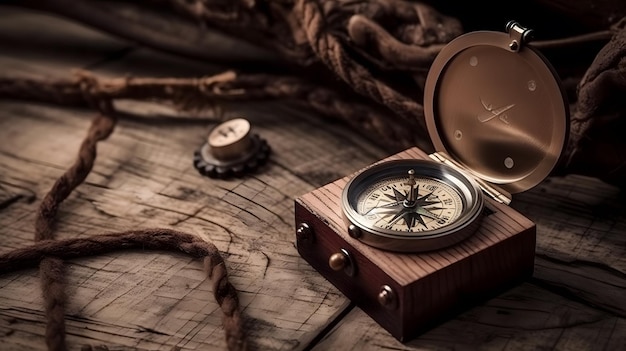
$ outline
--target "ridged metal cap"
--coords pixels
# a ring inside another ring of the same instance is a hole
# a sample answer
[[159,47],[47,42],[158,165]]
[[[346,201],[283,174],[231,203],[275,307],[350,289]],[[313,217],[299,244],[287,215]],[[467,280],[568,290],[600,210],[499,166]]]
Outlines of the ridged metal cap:
[[222,123],[212,129],[207,138],[207,142],[194,152],[193,164],[200,174],[213,178],[221,178],[240,177],[255,170],[266,162],[269,156],[271,150],[267,142],[256,134],[252,134],[250,123],[246,120],[242,118],[235,118]]

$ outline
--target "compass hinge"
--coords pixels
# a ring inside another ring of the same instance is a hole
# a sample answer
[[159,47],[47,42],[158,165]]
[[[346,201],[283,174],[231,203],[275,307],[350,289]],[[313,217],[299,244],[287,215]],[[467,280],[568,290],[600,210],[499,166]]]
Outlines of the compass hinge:
[[529,43],[532,39],[532,30],[527,28],[523,27],[518,23],[514,21],[509,21],[506,26],[506,30],[510,38],[509,49],[514,52],[518,52],[525,44]]
[[479,178],[472,176],[470,172],[465,168],[457,162],[453,160],[444,153],[442,152],[436,152],[429,155],[430,158],[438,162],[443,163],[456,169],[473,178],[478,184],[484,192],[494,200],[500,203],[508,205],[510,204],[512,198],[510,194],[504,190]]

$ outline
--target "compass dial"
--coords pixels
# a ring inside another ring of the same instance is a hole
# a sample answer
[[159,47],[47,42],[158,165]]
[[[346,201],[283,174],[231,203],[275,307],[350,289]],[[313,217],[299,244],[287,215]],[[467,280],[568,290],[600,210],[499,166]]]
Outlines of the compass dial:
[[367,223],[374,227],[402,232],[421,232],[443,227],[455,221],[461,214],[463,207],[463,202],[460,193],[449,185],[435,179],[424,177],[395,177],[382,180],[372,185],[364,191],[357,201],[357,212],[362,215]]
[[392,251],[414,252],[434,250],[455,244],[471,235],[478,227],[483,204],[482,192],[476,182],[464,173],[444,164],[432,161],[420,160],[397,160],[384,162],[369,168],[355,176],[345,187],[342,196],[342,208],[351,236],[369,245]]

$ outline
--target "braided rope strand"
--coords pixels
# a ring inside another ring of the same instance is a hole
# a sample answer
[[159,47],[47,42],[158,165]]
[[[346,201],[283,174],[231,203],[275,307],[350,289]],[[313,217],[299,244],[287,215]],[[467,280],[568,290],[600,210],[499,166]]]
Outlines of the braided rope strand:
[[[191,234],[173,230],[160,228],[131,231],[97,235],[87,238],[76,238],[57,240],[43,240],[27,247],[0,254],[0,274],[35,266],[47,257],[56,257],[60,260],[72,259],[82,257],[89,257],[123,249],[161,250],[181,252],[203,260],[204,270],[212,284],[214,297],[223,312],[223,323],[228,349],[232,351],[242,351],[247,349],[247,344],[242,326],[242,318],[240,313],[239,302],[236,289],[229,281],[224,261],[215,245]],[[62,338],[64,334],[56,336]],[[54,267],[50,268],[55,271]]]
[[[100,114],[93,120],[88,132],[80,147],[78,156],[74,163],[55,183],[40,204],[35,223],[35,241],[54,239],[54,225],[59,206],[71,193],[76,187],[82,183],[92,169],[96,156],[96,144],[100,141],[106,139],[112,132],[115,126],[116,119]],[[39,270],[44,301],[44,306],[47,319],[46,332],[46,342],[49,350],[56,351],[62,351],[68,349],[65,340],[65,322],[64,318],[66,298],[65,289],[64,266],[63,261],[56,257],[45,257],[41,261]]]
[[114,130],[116,120],[111,113],[99,115],[93,120],[88,132],[80,147],[77,158],[74,163],[55,183],[41,202],[35,224],[35,245],[1,255],[0,262],[0,273],[10,270],[20,268],[27,264],[39,265],[41,283],[47,320],[46,331],[46,343],[49,350],[58,351],[68,350],[65,340],[65,273],[63,259],[86,256],[122,248],[134,248],[176,250],[204,259],[204,268],[212,282],[214,297],[224,312],[223,322],[228,350],[246,350],[247,346],[243,332],[237,292],[228,279],[224,261],[215,246],[191,235],[166,229],[158,229],[126,232],[109,235],[101,235],[86,239],[54,240],[54,225],[59,206],[86,178],[92,169],[97,155],[97,143],[108,138]]

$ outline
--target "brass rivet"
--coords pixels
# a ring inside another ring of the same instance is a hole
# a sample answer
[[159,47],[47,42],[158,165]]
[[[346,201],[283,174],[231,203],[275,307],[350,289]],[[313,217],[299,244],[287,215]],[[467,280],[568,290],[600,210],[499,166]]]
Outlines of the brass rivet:
[[342,253],[336,253],[332,255],[331,255],[329,259],[329,267],[335,271],[339,271],[345,268],[348,262],[347,261],[347,257]]
[[329,267],[335,271],[343,271],[347,275],[351,277],[355,276],[357,271],[356,262],[351,255],[346,249],[342,248],[338,251],[340,252],[335,253],[330,256],[328,261]]
[[296,236],[298,241],[312,241],[313,239],[313,231],[311,227],[306,223],[303,222],[298,225],[296,232]]
[[379,293],[377,297],[380,304],[385,307],[391,309],[395,308],[397,305],[397,300],[396,295],[391,287],[387,285],[383,285],[381,288]]
[[353,224],[350,224],[348,228],[348,232],[351,237],[357,239],[355,238],[359,238],[361,235],[361,231],[358,227]]

